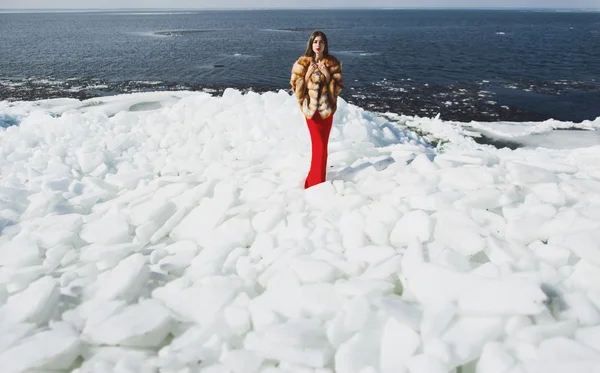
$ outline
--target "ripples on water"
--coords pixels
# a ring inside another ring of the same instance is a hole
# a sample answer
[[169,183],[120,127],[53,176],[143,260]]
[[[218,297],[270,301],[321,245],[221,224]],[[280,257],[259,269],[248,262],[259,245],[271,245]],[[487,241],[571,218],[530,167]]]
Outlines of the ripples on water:
[[343,61],[346,88],[342,93],[342,98],[371,110],[430,116],[440,113],[442,118],[460,120],[541,120],[549,118],[578,121],[600,117],[600,85],[597,80],[600,75],[600,34],[600,13],[564,13],[509,11],[344,10],[333,11],[131,12],[20,14],[0,14],[0,32],[7,51],[0,66],[0,99],[32,99],[54,97],[73,97],[82,98],[125,92],[180,89],[207,90],[218,94],[226,87],[258,91],[288,89],[291,64],[303,52],[311,30],[324,29],[330,40],[330,51]]

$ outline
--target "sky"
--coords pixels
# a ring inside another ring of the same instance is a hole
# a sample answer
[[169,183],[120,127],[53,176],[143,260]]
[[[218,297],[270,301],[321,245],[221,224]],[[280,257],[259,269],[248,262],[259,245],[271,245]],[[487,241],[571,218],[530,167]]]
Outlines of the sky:
[[489,7],[494,8],[600,8],[600,0],[305,0],[301,1],[295,0],[205,0],[0,0],[0,9],[81,9],[100,8],[104,9],[143,8],[147,9],[156,8],[168,8],[172,9],[181,8],[190,9],[217,8],[312,8],[365,7],[371,8],[392,7],[415,7],[419,8],[434,7],[451,8],[458,7],[485,8]]

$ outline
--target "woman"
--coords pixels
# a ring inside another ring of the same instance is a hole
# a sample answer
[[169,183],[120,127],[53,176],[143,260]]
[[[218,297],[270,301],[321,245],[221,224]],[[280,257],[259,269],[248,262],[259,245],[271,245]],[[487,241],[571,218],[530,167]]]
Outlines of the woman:
[[320,31],[314,31],[310,36],[304,56],[300,57],[293,65],[290,83],[306,120],[310,134],[312,146],[312,156],[310,170],[304,184],[305,189],[325,181],[326,175],[328,139],[332,125],[333,116],[337,108],[337,98],[343,87],[341,63],[328,52],[328,43],[326,35]]

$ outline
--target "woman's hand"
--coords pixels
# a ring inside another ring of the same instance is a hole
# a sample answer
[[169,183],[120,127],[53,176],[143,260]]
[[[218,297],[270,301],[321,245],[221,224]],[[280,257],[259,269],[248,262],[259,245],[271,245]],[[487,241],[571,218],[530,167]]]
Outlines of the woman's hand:
[[308,67],[305,77],[305,80],[308,81],[313,72],[318,69],[318,65],[316,63],[312,62]]
[[331,78],[331,77],[328,69],[323,62],[319,62],[317,65],[317,68],[322,72],[326,79],[326,81],[328,84]]

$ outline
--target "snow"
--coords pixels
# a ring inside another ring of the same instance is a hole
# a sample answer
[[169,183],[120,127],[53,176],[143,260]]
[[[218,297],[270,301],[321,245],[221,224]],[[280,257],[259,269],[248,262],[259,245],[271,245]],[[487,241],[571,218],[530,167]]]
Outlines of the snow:
[[[340,99],[330,139],[328,181],[305,191],[302,187],[310,160],[310,139],[295,99],[285,92],[242,93],[229,88],[221,97],[191,92],[136,93],[82,101],[66,99],[0,103],[0,117],[17,118],[18,124],[0,130],[0,364],[3,372],[56,371],[91,372],[362,373],[442,373],[458,370],[484,373],[593,372],[600,363],[600,146],[596,138],[600,119],[578,123],[551,121],[536,123],[453,123],[431,118],[369,113]],[[477,144],[471,136],[479,134],[522,144],[516,151]]]

